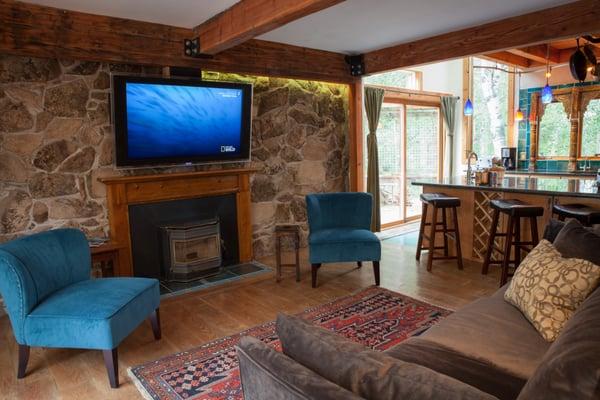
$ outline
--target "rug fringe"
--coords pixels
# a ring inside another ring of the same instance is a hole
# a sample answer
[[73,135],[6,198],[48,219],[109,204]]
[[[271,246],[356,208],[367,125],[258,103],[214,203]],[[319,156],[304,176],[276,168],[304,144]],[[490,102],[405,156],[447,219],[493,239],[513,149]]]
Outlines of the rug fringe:
[[131,367],[127,369],[127,371],[128,375],[137,389],[144,399],[149,400],[155,400],[153,397],[147,390],[142,383],[133,372],[132,367]]

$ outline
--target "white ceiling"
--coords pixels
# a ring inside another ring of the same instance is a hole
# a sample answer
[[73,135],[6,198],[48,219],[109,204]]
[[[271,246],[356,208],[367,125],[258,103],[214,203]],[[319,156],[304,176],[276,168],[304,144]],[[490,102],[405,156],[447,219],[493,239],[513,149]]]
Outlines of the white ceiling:
[[[337,5],[293,22],[261,36],[260,39],[343,53],[361,53],[400,43],[406,42],[550,7],[571,2],[574,0],[348,0]],[[31,0],[25,1],[66,9],[190,28],[197,25],[237,2],[235,0]]]

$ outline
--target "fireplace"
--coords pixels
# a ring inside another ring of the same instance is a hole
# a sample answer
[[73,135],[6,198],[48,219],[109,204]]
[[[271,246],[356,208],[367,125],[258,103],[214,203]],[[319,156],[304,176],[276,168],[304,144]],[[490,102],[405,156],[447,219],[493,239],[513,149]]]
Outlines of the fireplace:
[[166,273],[166,280],[172,282],[189,282],[220,273],[222,262],[220,223],[217,217],[206,220],[192,221],[180,224],[161,226],[161,241],[163,252],[163,269]]

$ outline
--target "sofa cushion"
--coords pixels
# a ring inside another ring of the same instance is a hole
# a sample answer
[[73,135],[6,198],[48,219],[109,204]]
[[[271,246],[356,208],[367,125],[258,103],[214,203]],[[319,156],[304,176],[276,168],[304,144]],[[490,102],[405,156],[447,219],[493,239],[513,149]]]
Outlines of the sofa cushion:
[[421,337],[463,354],[468,357],[476,359],[491,365],[511,375],[526,380],[533,374],[550,345],[545,341],[517,308],[504,301],[502,294],[506,288],[501,288],[496,295],[478,300],[467,305],[424,332]]
[[48,347],[98,349],[106,350],[116,348],[118,344],[159,306],[160,297],[158,280],[142,278],[104,278],[84,281],[65,287],[48,297],[26,317],[24,330],[27,344],[33,346]]
[[600,268],[589,261],[577,258],[564,258],[548,240],[542,240],[527,256],[519,266],[514,275],[505,294],[505,299],[520,309],[526,317],[540,333],[545,340],[552,342],[558,337],[564,325],[583,301],[598,285],[600,281]]
[[310,233],[309,237],[310,253],[310,259],[311,263],[318,263],[352,261],[379,261],[381,257],[381,247],[379,239],[371,231],[362,229],[340,228],[333,229],[324,229]]
[[587,260],[597,265],[600,265],[600,239],[600,233],[594,229],[584,227],[576,220],[570,219],[556,237],[553,244],[563,257],[568,258],[577,258]]
[[329,381],[291,359],[285,355],[269,347],[257,339],[250,337],[242,337],[236,349],[238,357],[242,387],[245,400],[304,400],[308,399],[339,400],[345,399],[356,400],[360,398],[347,390]]
[[512,375],[486,362],[471,357],[421,337],[412,337],[386,351],[385,354],[404,361],[421,365],[470,385],[503,400],[512,400],[516,398],[525,384],[526,380]]
[[573,399],[584,400],[600,399],[600,290],[596,289],[586,300],[567,323],[564,328],[562,333],[552,345],[544,357],[539,367],[526,384],[517,400],[532,400],[536,399],[555,400],[569,400]]
[[466,384],[419,365],[398,360],[383,353],[371,350],[320,327],[315,326],[297,317],[282,315],[277,317],[277,331],[284,353],[318,374],[364,398],[381,400],[394,399],[416,400],[439,399],[494,399],[494,397]]

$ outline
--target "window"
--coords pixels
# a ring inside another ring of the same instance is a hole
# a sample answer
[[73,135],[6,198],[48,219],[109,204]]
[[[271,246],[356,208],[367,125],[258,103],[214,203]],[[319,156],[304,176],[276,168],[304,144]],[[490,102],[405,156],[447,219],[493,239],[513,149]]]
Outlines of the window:
[[539,148],[538,152],[541,157],[567,157],[569,154],[570,132],[570,122],[562,102],[554,102],[546,105],[540,122],[539,131]]
[[405,70],[398,70],[379,74],[377,74],[366,77],[363,80],[365,84],[386,86],[391,87],[416,90],[421,90],[422,86],[422,77],[420,72]]
[[[509,111],[509,99],[512,93],[509,94],[509,74],[500,70],[492,69],[496,67],[502,69],[509,70],[509,66],[478,58],[472,58],[472,90],[471,97],[474,107],[472,118],[472,144],[471,149],[481,157],[499,156],[502,147],[507,147]],[[493,68],[476,68],[484,66]]]
[[600,155],[600,99],[595,99],[590,101],[583,116],[582,134],[581,143],[581,157],[591,157]]

